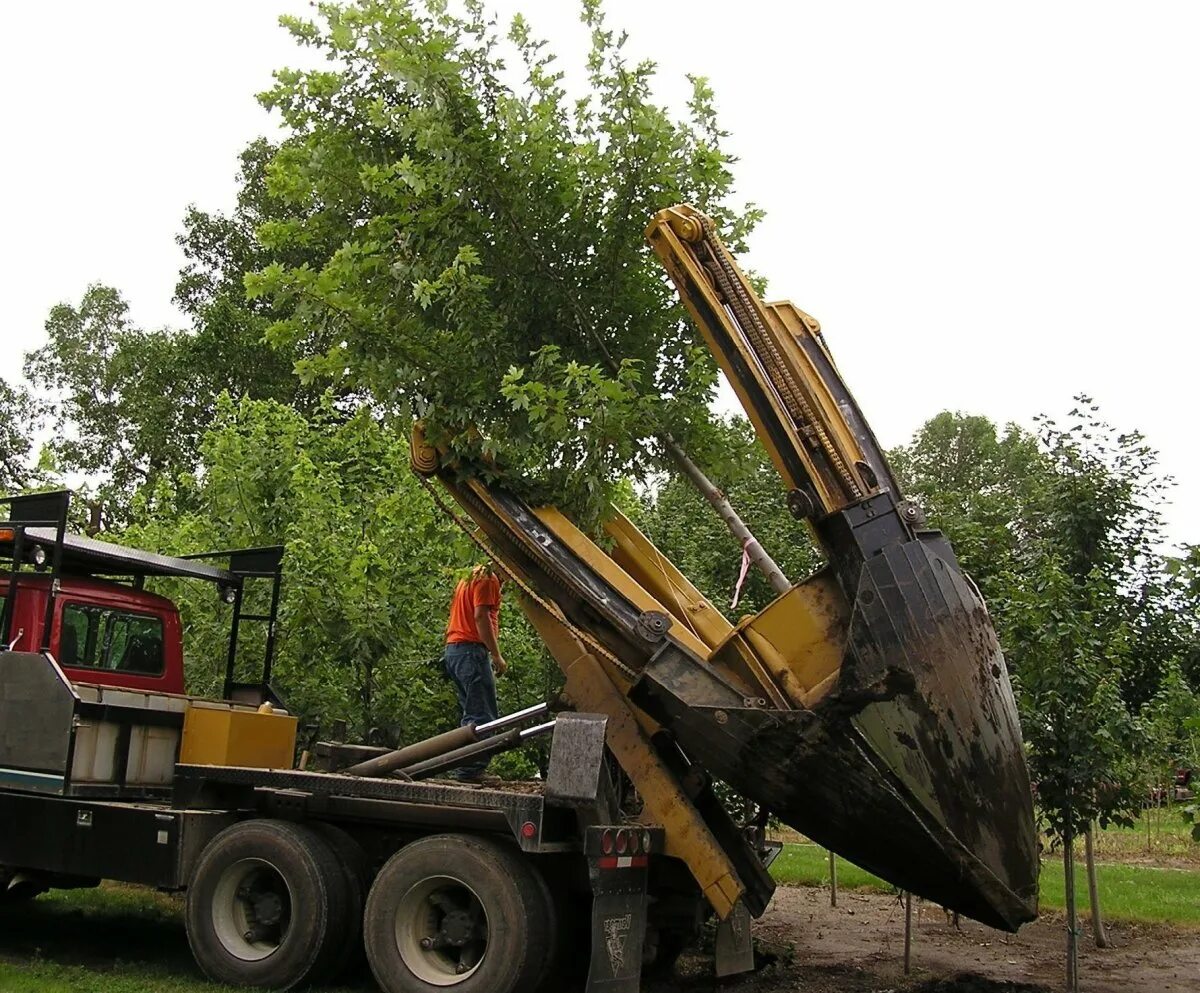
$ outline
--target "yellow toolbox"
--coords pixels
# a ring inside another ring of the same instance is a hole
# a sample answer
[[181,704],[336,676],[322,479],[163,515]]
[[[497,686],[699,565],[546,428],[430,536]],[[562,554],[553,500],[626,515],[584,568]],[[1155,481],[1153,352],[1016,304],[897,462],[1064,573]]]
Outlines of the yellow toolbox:
[[288,714],[265,709],[255,710],[229,703],[193,700],[185,713],[179,762],[183,764],[290,769],[293,765],[298,719]]

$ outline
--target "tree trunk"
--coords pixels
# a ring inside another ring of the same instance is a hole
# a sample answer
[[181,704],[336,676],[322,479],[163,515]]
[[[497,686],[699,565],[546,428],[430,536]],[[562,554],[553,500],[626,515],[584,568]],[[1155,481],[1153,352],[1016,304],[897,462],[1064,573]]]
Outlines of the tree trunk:
[[1066,988],[1067,993],[1078,993],[1078,968],[1077,947],[1078,927],[1076,905],[1073,853],[1074,833],[1068,829],[1064,834],[1063,843],[1063,851],[1065,886],[1065,897],[1067,917],[1067,943]]
[[829,859],[830,885],[831,883],[830,898],[830,906],[836,908],[838,904],[838,888],[837,873],[836,856],[833,851],[829,851],[828,855]]
[[[658,436],[667,453],[719,514],[730,531],[746,551],[750,561],[765,577],[775,593],[781,595],[791,589],[791,584],[780,568],[763,548],[723,494],[669,434],[664,433]],[[586,319],[576,304],[575,316],[578,330],[596,344],[611,369],[616,373],[620,367],[593,325]]]
[[746,551],[750,561],[765,577],[776,594],[786,593],[791,587],[791,583],[779,567],[764,549],[721,491],[691,459],[683,449],[670,437],[661,437],[666,450],[677,465],[718,513],[730,531]]
[[1094,854],[1094,837],[1095,827],[1094,823],[1089,825],[1085,835],[1086,866],[1093,933],[1096,947],[1101,949],[1111,947],[1104,925],[1100,906]]

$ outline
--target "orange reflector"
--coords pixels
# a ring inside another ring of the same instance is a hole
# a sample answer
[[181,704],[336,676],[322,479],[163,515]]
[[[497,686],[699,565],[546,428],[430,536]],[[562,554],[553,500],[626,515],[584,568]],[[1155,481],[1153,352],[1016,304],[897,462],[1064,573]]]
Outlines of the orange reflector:
[[15,536],[14,528],[9,527],[2,527],[0,530],[0,541],[13,541]]

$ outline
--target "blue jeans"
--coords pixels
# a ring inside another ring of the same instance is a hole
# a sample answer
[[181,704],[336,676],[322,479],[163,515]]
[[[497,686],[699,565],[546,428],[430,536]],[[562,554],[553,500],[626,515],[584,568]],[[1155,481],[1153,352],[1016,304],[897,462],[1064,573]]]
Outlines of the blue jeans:
[[[446,644],[443,659],[445,671],[455,685],[461,714],[460,726],[471,724],[477,725],[496,720],[498,715],[495,680],[488,651],[483,644],[471,642]],[[453,774],[460,778],[467,778],[481,774],[487,766],[487,760],[477,763],[460,767]]]

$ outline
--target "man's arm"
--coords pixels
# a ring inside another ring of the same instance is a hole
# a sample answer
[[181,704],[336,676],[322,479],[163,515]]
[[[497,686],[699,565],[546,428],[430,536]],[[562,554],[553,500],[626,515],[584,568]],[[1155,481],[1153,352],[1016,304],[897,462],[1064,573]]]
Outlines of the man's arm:
[[474,608],[474,617],[476,628],[483,643],[491,655],[493,666],[496,671],[497,675],[503,675],[507,668],[507,663],[503,658],[499,649],[492,614],[493,608],[483,604],[477,604]]

